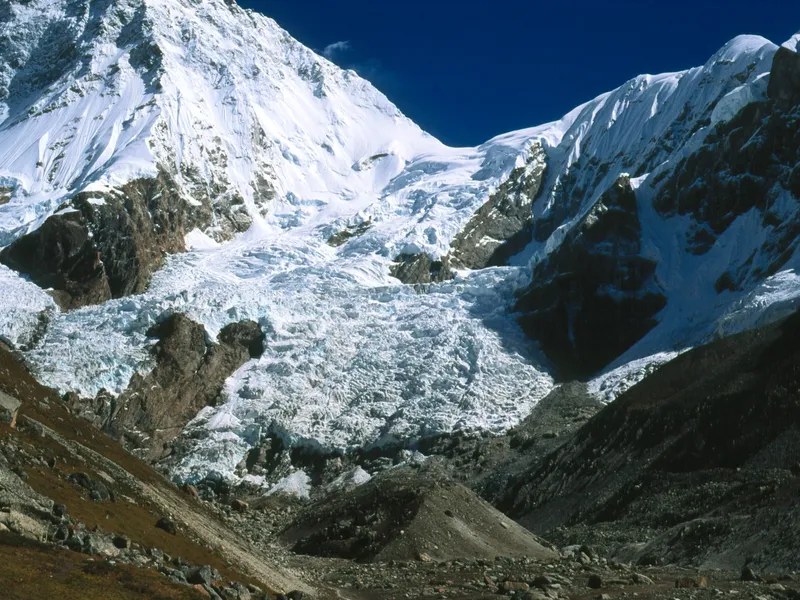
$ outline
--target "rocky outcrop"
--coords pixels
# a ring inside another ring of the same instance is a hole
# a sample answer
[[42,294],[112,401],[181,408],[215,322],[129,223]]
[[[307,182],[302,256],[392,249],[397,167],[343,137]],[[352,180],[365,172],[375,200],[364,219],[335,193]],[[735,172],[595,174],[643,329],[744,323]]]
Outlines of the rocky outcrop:
[[127,389],[117,398],[102,394],[96,398],[92,409],[94,421],[114,437],[120,439],[140,456],[153,460],[160,458],[167,452],[167,445],[202,408],[217,402],[225,380],[245,362],[263,354],[263,333],[258,323],[247,321],[230,324],[219,333],[217,343],[208,341],[203,326],[195,323],[182,314],[176,314],[150,329],[149,336],[159,338],[153,349],[157,366],[147,375],[134,374]]
[[782,46],[777,51],[773,61],[768,90],[768,95],[781,110],[790,110],[800,104],[800,54]]
[[561,376],[571,378],[588,376],[607,364],[638,340],[656,324],[655,316],[665,305],[666,299],[653,278],[656,263],[642,256],[641,229],[635,194],[627,176],[623,176],[600,198],[594,206],[568,234],[559,247],[535,266],[531,285],[521,293],[516,305],[520,324],[529,336],[536,339]]
[[371,218],[365,221],[356,225],[350,225],[330,235],[327,241],[328,244],[333,247],[337,247],[341,246],[351,239],[362,235],[372,227]]
[[41,287],[54,289],[54,298],[65,310],[145,291],[152,273],[161,265],[164,255],[185,250],[184,237],[192,228],[209,225],[212,213],[203,205],[189,206],[170,176],[163,172],[158,177],[135,180],[112,192],[81,192],[64,208],[46,220],[39,229],[16,240],[0,253],[0,262],[25,275]]
[[490,266],[505,265],[510,257],[522,250],[531,240],[533,219],[531,206],[542,188],[546,173],[546,154],[540,142],[532,147],[525,165],[515,169],[504,183],[491,195],[489,199],[475,214],[451,243],[450,263],[453,268],[481,269]]
[[391,274],[405,284],[425,284],[446,281],[453,278],[453,274],[450,268],[449,257],[445,256],[440,260],[435,260],[425,253],[411,255],[403,254],[397,257],[394,264],[390,268]]

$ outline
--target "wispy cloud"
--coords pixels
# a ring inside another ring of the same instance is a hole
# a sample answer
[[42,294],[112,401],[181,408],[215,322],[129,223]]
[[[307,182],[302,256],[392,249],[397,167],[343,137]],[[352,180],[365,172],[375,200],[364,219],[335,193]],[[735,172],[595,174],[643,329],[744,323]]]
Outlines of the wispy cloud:
[[352,46],[350,42],[345,40],[346,41],[338,41],[334,43],[328,45],[324,48],[322,53],[327,59],[332,60],[336,55],[350,50]]

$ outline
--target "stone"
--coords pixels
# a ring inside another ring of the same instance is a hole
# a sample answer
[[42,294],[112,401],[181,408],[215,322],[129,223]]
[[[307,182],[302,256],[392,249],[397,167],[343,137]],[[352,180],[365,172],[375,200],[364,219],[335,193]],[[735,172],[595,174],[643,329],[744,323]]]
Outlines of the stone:
[[182,487],[182,491],[192,498],[196,500],[200,500],[199,494],[197,488],[189,483],[185,483]]
[[0,523],[4,523],[10,530],[24,537],[38,541],[45,542],[48,536],[48,525],[37,520],[19,511],[12,507],[8,513],[0,513]]
[[120,551],[111,540],[102,535],[96,534],[88,534],[84,540],[84,553],[91,555],[97,555],[109,558],[118,556]]
[[175,583],[184,584],[188,584],[188,583],[184,574],[182,571],[165,567],[160,567],[158,571],[163,574],[169,579]]
[[686,577],[677,579],[675,583],[675,588],[680,589],[689,589],[708,588],[708,579],[704,576],[697,576],[693,577]]
[[187,581],[192,584],[209,584],[220,579],[220,575],[217,570],[207,565],[205,565],[190,570],[186,576]]
[[587,587],[594,589],[600,589],[603,584],[602,578],[598,574],[593,574],[589,576],[587,583]]
[[174,522],[170,518],[166,517],[162,517],[156,522],[155,526],[161,529],[170,534],[175,535],[177,534],[177,528]]
[[420,562],[431,562],[433,561],[432,557],[428,554],[423,552],[419,552],[421,553],[418,553],[417,558]]
[[63,524],[58,526],[53,536],[54,541],[59,542],[63,542],[68,539],[70,534],[70,530],[68,526]]
[[537,590],[538,591],[530,591],[518,593],[514,597],[523,600],[551,600],[550,596],[549,596],[542,592]]
[[653,585],[654,581],[650,578],[644,575],[635,572],[632,576],[632,581],[637,584],[644,585]]
[[67,478],[68,481],[85,489],[89,492],[89,498],[96,502],[103,502],[107,500],[115,500],[113,492],[106,484],[98,480],[93,479],[86,473],[79,472],[71,474]]
[[740,577],[741,581],[750,582],[763,582],[763,578],[759,575],[749,566],[746,566],[742,569]]
[[233,581],[230,582],[230,586],[236,593],[238,597],[238,600],[252,600],[252,593],[249,588],[249,587],[239,582]]
[[16,427],[16,423],[19,409],[22,403],[14,397],[0,391],[0,423],[9,425],[12,429]]
[[305,596],[304,592],[297,590],[292,590],[294,591],[290,591],[287,595],[288,600],[302,600],[306,597]]
[[508,594],[509,593],[524,592],[529,590],[529,586],[527,583],[518,581],[504,581],[501,586],[501,591]]

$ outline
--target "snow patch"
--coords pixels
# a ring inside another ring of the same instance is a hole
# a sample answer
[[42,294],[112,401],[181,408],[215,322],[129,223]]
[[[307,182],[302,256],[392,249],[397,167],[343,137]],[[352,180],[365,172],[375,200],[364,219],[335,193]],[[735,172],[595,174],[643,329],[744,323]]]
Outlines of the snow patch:
[[277,494],[283,494],[307,500],[310,496],[311,486],[311,478],[302,470],[298,470],[284,478],[274,485],[266,492],[265,496],[271,496]]

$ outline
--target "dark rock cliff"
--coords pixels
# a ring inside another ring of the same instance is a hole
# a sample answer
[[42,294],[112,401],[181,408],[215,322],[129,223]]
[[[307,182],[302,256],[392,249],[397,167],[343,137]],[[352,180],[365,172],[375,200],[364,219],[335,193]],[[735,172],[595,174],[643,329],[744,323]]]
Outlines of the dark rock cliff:
[[[707,253],[737,218],[754,209],[765,228],[771,228],[771,233],[760,248],[742,262],[732,264],[717,283],[717,291],[741,289],[777,272],[796,250],[800,236],[800,225],[795,217],[796,205],[800,195],[800,55],[782,47],[775,55],[769,83],[767,100],[746,105],[730,122],[723,123],[710,133],[702,147],[678,163],[665,180],[655,200],[655,208],[665,218],[679,215],[692,217],[685,236],[686,247],[692,253],[700,255]],[[787,196],[795,199],[786,203]]]
[[597,202],[587,215],[569,232],[559,248],[535,266],[530,287],[522,292],[517,303],[520,325],[529,336],[537,340],[562,377],[572,378],[588,376],[608,363],[637,341],[656,324],[654,316],[665,306],[666,300],[653,277],[656,264],[641,255],[641,228],[635,196],[628,177],[621,177]]
[[39,229],[18,239],[0,252],[0,262],[17,271],[28,275],[35,284],[54,290],[54,298],[65,310],[145,291],[153,272],[161,265],[164,255],[185,250],[184,237],[192,228],[209,225],[212,213],[204,206],[190,206],[182,196],[170,176],[163,172],[156,178],[135,180],[114,191],[103,193],[80,193],[59,213],[48,218]]
[[218,402],[224,382],[233,372],[250,359],[258,357],[263,353],[263,333],[258,323],[247,321],[229,324],[218,334],[218,344],[208,341],[204,327],[177,313],[152,328],[148,333],[159,340],[153,348],[157,366],[148,374],[133,376],[127,389],[116,398],[102,393],[86,407],[87,415],[99,426],[143,458],[156,460],[166,455],[168,444],[201,409]]

